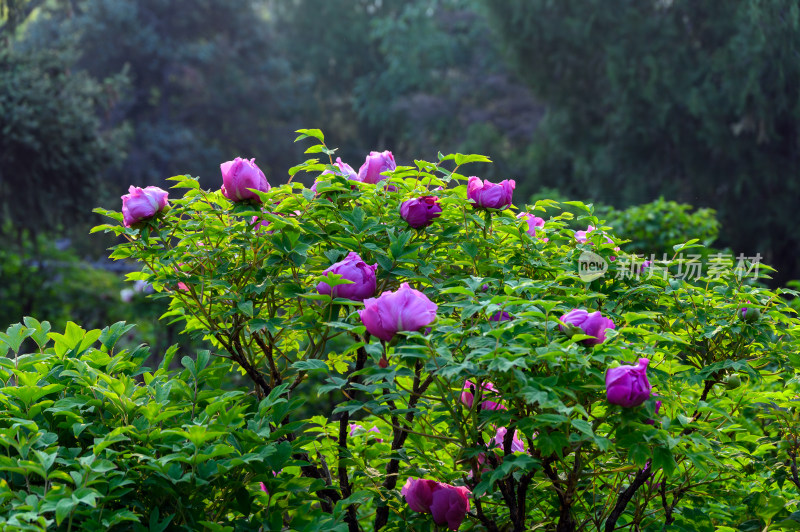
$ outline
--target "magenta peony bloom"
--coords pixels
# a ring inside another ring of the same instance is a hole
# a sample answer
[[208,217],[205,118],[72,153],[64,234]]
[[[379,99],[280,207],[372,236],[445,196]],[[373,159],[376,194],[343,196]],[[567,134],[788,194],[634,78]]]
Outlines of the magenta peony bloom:
[[254,162],[255,158],[248,160],[237,157],[232,161],[228,161],[220,165],[223,180],[223,184],[221,190],[224,196],[231,201],[236,202],[247,200],[254,200],[260,203],[260,199],[257,194],[247,189],[254,189],[263,192],[267,192],[271,188],[264,174]]
[[[528,228],[526,231],[531,237],[536,238],[536,229],[544,227],[545,223],[544,219],[529,213],[522,212],[517,215],[517,219],[522,219],[527,221]],[[549,239],[545,238],[544,240],[546,243]]]
[[588,239],[587,234],[595,230],[595,226],[589,225],[586,230],[576,231],[574,235],[575,240],[581,243],[586,243]]
[[489,318],[489,321],[502,321],[511,320],[512,316],[507,312],[503,311],[499,311],[493,315]]
[[633,272],[637,274],[642,274],[649,268],[653,266],[653,261],[645,260],[640,263],[634,262],[633,267]]
[[405,201],[401,204],[400,211],[401,216],[412,228],[421,228],[430,225],[434,219],[439,217],[443,211],[439,203],[439,198],[435,196],[425,196]]
[[[350,180],[359,181],[358,175],[352,167],[348,164],[343,162],[340,157],[337,157],[336,162],[332,165],[338,168],[339,172],[336,174],[346,177]],[[327,169],[320,174],[322,175],[329,174],[333,173]]]
[[[511,452],[525,452],[525,446],[524,441],[519,438],[518,431],[515,430],[512,440],[511,448]],[[499,427],[495,436],[492,441],[496,445],[502,450],[504,447],[504,440],[507,433],[507,427]]]
[[474,203],[477,207],[497,209],[504,209],[510,206],[512,202],[512,197],[515,184],[515,180],[504,180],[496,185],[487,180],[483,181],[479,178],[471,175],[468,179],[467,196],[470,201]]
[[377,298],[364,299],[364,309],[359,311],[360,318],[369,333],[385,341],[391,340],[398,331],[415,331],[435,320],[438,306],[432,302],[421,292],[411,288],[407,283],[402,283],[397,291],[385,291]]
[[[363,426],[359,424],[355,423],[349,423],[349,436],[353,437],[358,429],[363,430]],[[366,433],[376,433],[379,435],[381,434],[379,429],[373,426],[368,431],[367,429]],[[377,442],[383,442],[383,439],[379,438],[375,438]]]
[[470,508],[469,501],[470,491],[464,487],[458,487],[435,481],[410,477],[400,491],[412,510],[421,513],[431,513],[436,524],[441,525],[446,525],[452,530],[458,530]]
[[[498,428],[495,436],[490,441],[487,446],[487,448],[498,448],[502,451],[504,451],[504,439],[507,433],[507,428],[505,427]],[[512,453],[521,452],[525,452],[525,442],[519,437],[519,433],[515,430],[512,440],[511,449],[510,449]],[[487,460],[485,453],[478,453],[477,460],[480,465],[484,465]],[[498,462],[501,463],[504,457],[495,455]],[[482,468],[482,472],[492,471],[489,468]],[[472,478],[474,472],[470,471],[467,478]]]
[[580,332],[595,338],[583,340],[584,345],[591,346],[603,343],[605,340],[605,331],[608,329],[615,329],[615,324],[611,319],[603,317],[599,311],[591,313],[580,309],[574,309],[561,317],[560,320],[568,326],[560,325],[560,330],[570,336]]
[[143,189],[135,186],[129,186],[129,193],[121,196],[122,202],[123,224],[127,227],[152,217],[163,210],[168,203],[168,192],[154,186],[149,186]]
[[432,496],[432,501],[430,509],[434,522],[439,525],[447,525],[450,530],[458,530],[470,508],[469,501],[469,496],[471,492],[465,487],[458,487],[440,483],[440,489],[434,490]]
[[[332,165],[339,170],[334,173],[327,169],[322,172],[319,176],[334,174],[344,176],[349,180],[360,181],[360,178],[353,168],[348,164],[343,162],[340,157],[337,157],[336,162]],[[317,180],[309,189],[316,193]]]
[[605,376],[605,380],[608,402],[628,408],[638,406],[650,397],[652,387],[647,378],[646,371],[649,360],[645,358],[640,358],[636,366],[625,365],[607,369]]
[[[576,231],[574,235],[575,239],[580,243],[587,243],[591,244],[591,242],[588,242],[589,234],[597,229],[593,226],[589,225],[585,231]],[[607,243],[613,244],[613,240],[609,237],[605,235],[605,239]],[[619,251],[621,247],[617,246],[613,248],[615,251]],[[611,257],[611,260],[614,260],[614,257]]]
[[375,184],[388,177],[380,174],[389,171],[396,169],[396,164],[393,155],[390,151],[378,152],[372,151],[366,158],[358,173],[358,180],[366,183]]
[[426,513],[430,511],[430,507],[432,500],[433,491],[438,488],[439,483],[432,480],[409,478],[401,490],[401,493],[404,497],[412,510],[421,513]]
[[[272,222],[265,218],[261,218],[258,216],[253,216],[249,222],[254,225],[254,231],[259,232],[269,227]],[[274,231],[270,230],[267,230],[263,232],[266,234],[273,234]]]
[[370,265],[366,264],[356,252],[350,252],[345,259],[332,265],[322,272],[324,276],[330,273],[341,275],[343,279],[351,280],[353,284],[341,284],[332,288],[322,280],[317,286],[318,294],[329,295],[357,301],[361,301],[374,295],[377,287],[375,274],[377,267],[377,263]]
[[[471,409],[473,405],[474,399],[475,385],[471,380],[466,380],[463,389],[461,396],[461,402]],[[480,408],[486,410],[506,410],[507,408],[503,405],[493,401],[483,400],[480,405]],[[484,398],[488,395],[498,395],[498,390],[491,382],[484,382],[482,386],[483,391],[482,396]]]

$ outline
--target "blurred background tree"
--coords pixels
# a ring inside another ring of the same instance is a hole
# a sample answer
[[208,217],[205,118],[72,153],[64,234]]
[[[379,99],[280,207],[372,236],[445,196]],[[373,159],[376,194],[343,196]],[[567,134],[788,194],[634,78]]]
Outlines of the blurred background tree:
[[[219,164],[237,156],[254,157],[272,183],[284,182],[289,168],[306,157],[292,142],[294,129],[320,127],[345,161],[357,169],[368,151],[391,149],[401,165],[442,152],[485,153],[496,162],[471,170],[483,177],[517,179],[516,202],[520,206],[541,192],[605,204],[617,231],[628,227],[640,241],[644,230],[659,249],[680,238],[680,228],[691,228],[685,238],[715,239],[719,228],[718,245],[752,256],[758,253],[780,270],[775,284],[800,276],[799,237],[792,229],[798,170],[798,94],[800,37],[797,2],[740,0],[720,3],[679,0],[504,0],[68,0],[0,0],[0,207],[6,256],[0,264],[0,283],[10,278],[0,299],[0,320],[16,323],[24,312],[48,318],[38,286],[70,273],[52,268],[65,260],[52,245],[42,257],[40,242],[59,242],[85,270],[98,261],[109,242],[86,234],[87,222],[77,222],[96,205],[119,209],[119,198],[130,184],[167,186],[163,178],[184,173],[199,176],[207,189],[219,187]],[[694,213],[684,204],[716,210],[722,223],[718,226],[710,209]],[[117,294],[106,283],[95,292]],[[654,223],[666,237],[653,237]]]
[[632,1],[628,0],[514,0],[499,2],[484,0],[497,34],[504,41],[510,62],[548,111],[529,150],[527,187],[554,186],[565,193],[621,205],[640,203],[661,196],[718,210],[722,222],[721,243],[750,256],[760,252],[765,261],[779,267],[777,282],[800,276],[800,238],[793,225],[800,186],[798,148],[800,61],[800,6],[795,0],[708,2],[685,0]]

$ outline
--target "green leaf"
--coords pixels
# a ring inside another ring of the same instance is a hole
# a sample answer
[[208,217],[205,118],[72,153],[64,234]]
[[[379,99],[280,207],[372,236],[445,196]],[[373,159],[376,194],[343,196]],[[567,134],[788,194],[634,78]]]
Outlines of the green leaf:
[[677,467],[677,464],[670,450],[665,447],[656,447],[653,452],[652,466],[656,469],[663,469],[666,476],[671,476]]
[[[459,166],[474,162],[482,162],[491,163],[492,161],[487,157],[483,155],[473,154],[462,154],[458,153],[453,156],[456,165]],[[445,160],[448,158],[443,158],[440,160]]]
[[786,507],[786,500],[780,496],[761,493],[755,509],[755,514],[769,522],[775,515]]
[[154,506],[154,507],[149,517],[149,532],[163,532],[167,528],[174,517],[174,514],[167,515],[164,521],[159,521],[160,517],[158,506]]
[[594,437],[594,433],[591,425],[588,421],[581,419],[571,419],[571,425],[581,432],[590,437]]
[[310,137],[312,137],[318,140],[322,143],[324,143],[324,136],[320,129],[300,129],[295,132],[300,134],[295,140],[295,142]]
[[34,334],[36,330],[24,326],[20,323],[16,323],[16,324],[9,326],[5,333],[0,333],[0,342],[4,343],[14,354],[18,353],[24,339]]
[[77,501],[73,500],[71,496],[69,497],[65,497],[60,499],[56,505],[56,509],[55,513],[56,519],[56,524],[60,525],[63,520],[70,514],[78,503]]
[[312,371],[315,370],[327,369],[327,365],[324,361],[315,359],[310,359],[306,360],[301,360],[296,362],[292,364],[292,367],[298,370]]

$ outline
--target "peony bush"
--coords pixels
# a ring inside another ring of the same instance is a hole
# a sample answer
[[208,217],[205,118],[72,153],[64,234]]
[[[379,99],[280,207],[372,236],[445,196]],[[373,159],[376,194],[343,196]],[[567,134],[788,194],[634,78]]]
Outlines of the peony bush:
[[[25,474],[31,451],[3,439],[9,472],[0,473],[2,504],[12,518],[29,526],[88,526],[110,515],[125,515],[124,526],[228,530],[678,530],[797,529],[800,480],[795,466],[800,444],[798,321],[778,290],[766,289],[740,268],[702,270],[696,278],[685,275],[686,255],[697,243],[676,244],[672,258],[631,269],[625,238],[594,216],[590,205],[568,201],[570,210],[539,218],[559,205],[546,199],[529,206],[513,196],[514,180],[494,184],[463,172],[465,164],[490,161],[483,156],[455,154],[398,167],[391,152],[371,152],[357,174],[326,145],[321,131],[301,129],[298,141],[313,142],[306,152],[325,156],[291,168],[287,184],[271,184],[251,159],[223,164],[219,190],[202,190],[194,177],[175,176],[168,205],[129,224],[121,213],[99,210],[117,223],[96,227],[124,238],[110,256],[140,261],[143,270],[128,277],[149,282],[170,307],[162,319],[182,324],[185,333],[208,341],[213,348],[196,361],[186,356],[183,371],[145,368],[143,359],[93,346],[100,336],[78,341],[81,352],[62,348],[23,355],[20,344],[8,347],[18,359],[46,362],[3,366],[2,404],[16,418],[45,428],[48,435],[33,447],[63,465],[95,456],[125,484],[115,492],[100,482],[90,502],[77,476]],[[609,271],[587,283],[581,276],[581,255],[587,252],[605,259]],[[127,376],[114,397],[95,393],[122,361]],[[96,357],[89,380],[72,368],[73,358]],[[18,390],[23,382],[49,391],[28,401]],[[2,431],[34,431],[9,418],[0,421]],[[312,190],[293,180],[301,171],[316,181]],[[67,412],[69,404],[80,404],[80,421]],[[54,492],[74,503],[49,502]]]

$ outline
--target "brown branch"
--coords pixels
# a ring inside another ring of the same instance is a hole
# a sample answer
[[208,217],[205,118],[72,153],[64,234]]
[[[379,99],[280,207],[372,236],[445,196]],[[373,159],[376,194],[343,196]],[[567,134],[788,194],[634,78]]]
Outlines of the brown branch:
[[[409,398],[408,409],[413,410],[420,396],[433,381],[433,376],[429,375],[424,381],[421,381],[422,362],[418,360],[415,366],[415,375],[412,390],[413,392]],[[394,429],[393,431],[392,451],[399,450],[403,445],[410,429],[410,425],[414,416],[413,411],[408,411],[405,416],[406,427],[404,427],[395,421],[397,416],[392,416]],[[397,474],[399,470],[399,459],[392,457],[386,467],[386,473],[383,487],[387,490],[395,489],[397,482]],[[374,532],[380,530],[388,521],[389,508],[386,504],[378,507],[376,511],[376,516],[374,524]],[[389,405],[393,405],[393,401],[389,401]],[[397,410],[396,406],[392,406],[393,410]]]
[[632,482],[623,492],[618,495],[617,501],[605,524],[605,532],[612,532],[616,529],[616,524],[619,518],[623,513],[628,504],[635,494],[638,489],[652,476],[652,469],[649,462],[643,469],[638,470]]
[[476,510],[476,517],[484,524],[489,532],[500,532],[495,521],[488,518],[485,515],[482,508],[482,504],[480,498],[476,497],[474,499]]
[[665,527],[673,523],[674,521],[672,514],[676,506],[682,495],[682,489],[677,488],[673,496],[673,500],[671,504],[667,504],[666,491],[666,482],[662,482],[660,492],[662,501],[662,505],[665,511],[665,519],[664,523]]
[[[706,401],[708,395],[713,386],[718,383],[718,372],[714,372],[708,380],[704,381],[705,385],[698,402],[698,406],[690,419],[690,423],[692,423],[698,419],[700,412],[699,414],[700,403]],[[690,434],[696,430],[696,427],[687,427],[681,432],[681,436]]]
[[797,457],[797,436],[794,436],[795,444],[788,453],[791,460],[791,465],[790,467],[792,475],[791,476],[791,480],[800,490],[800,475],[798,474]]
[[237,362],[245,371],[256,386],[256,393],[259,400],[267,396],[270,392],[271,388],[261,372],[251,365],[247,357],[238,334],[232,336],[232,347],[234,348],[231,352],[233,360]]
[[[338,464],[338,474],[340,489],[344,498],[349,498],[352,492],[347,471],[344,462],[347,452],[347,439],[349,431],[349,412],[345,412],[341,418],[339,424],[339,441]],[[360,531],[356,509],[354,504],[347,505],[347,511],[345,519],[348,525],[348,532],[358,532]]]
[[268,362],[273,387],[282,384],[282,377],[275,364],[272,347],[273,343],[271,336],[268,335],[269,343],[265,342],[258,333],[253,335],[256,342],[263,351]]
[[559,488],[558,483],[563,483],[552,466],[552,460],[548,458],[543,461],[543,469],[546,475],[551,481],[558,497],[560,506],[559,519],[556,528],[556,532],[574,532],[576,528],[576,523],[572,515],[571,509],[575,486],[572,473],[569,478],[566,488]]

